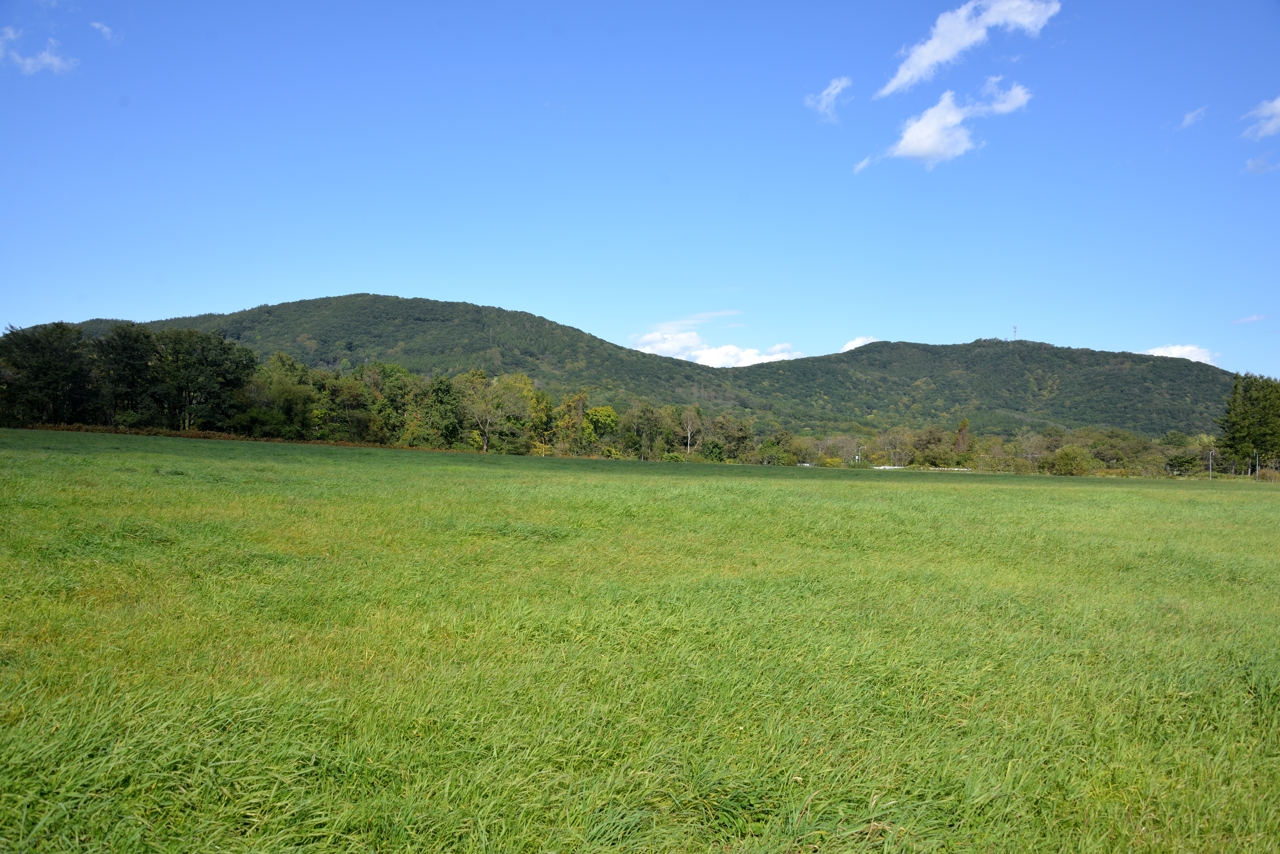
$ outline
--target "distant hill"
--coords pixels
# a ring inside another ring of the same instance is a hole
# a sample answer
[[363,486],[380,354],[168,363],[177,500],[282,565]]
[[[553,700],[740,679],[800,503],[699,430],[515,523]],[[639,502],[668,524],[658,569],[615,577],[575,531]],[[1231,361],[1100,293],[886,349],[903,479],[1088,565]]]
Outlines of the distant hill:
[[[464,303],[359,294],[264,306],[229,314],[211,314],[148,322],[149,327],[218,330],[264,356],[280,350],[312,366],[347,367],[374,360],[397,363],[415,372],[455,374],[478,366],[492,373],[520,371],[555,393],[588,388],[599,401],[619,403],[642,397],[661,404],[697,402],[712,413],[727,410],[799,431],[824,431],[954,422],[967,416],[978,430],[1015,430],[1021,425],[1113,426],[1155,436],[1174,429],[1190,433],[1213,432],[1232,382],[1229,372],[1190,360],[1056,347],[1044,343],[987,339],[959,345],[929,345],[880,341],[843,353],[724,370],[632,350],[532,314]],[[116,321],[94,319],[80,324],[89,334],[101,335]]]

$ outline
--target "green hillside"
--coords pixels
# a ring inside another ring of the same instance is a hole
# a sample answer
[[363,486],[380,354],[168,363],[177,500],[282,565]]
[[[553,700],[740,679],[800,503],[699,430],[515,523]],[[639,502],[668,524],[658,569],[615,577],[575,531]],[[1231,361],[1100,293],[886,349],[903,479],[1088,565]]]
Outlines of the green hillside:
[[[733,410],[793,429],[823,431],[947,422],[967,416],[979,430],[1012,430],[1021,425],[1112,426],[1156,436],[1168,431],[1213,432],[1231,385],[1231,375],[1215,367],[1180,359],[1056,347],[1031,341],[980,340],[968,344],[939,346],[880,341],[846,353],[723,370],[632,350],[532,314],[464,303],[360,294],[259,307],[229,314],[211,314],[149,322],[152,328],[186,327],[219,331],[264,355],[281,350],[314,367],[348,367],[376,359],[396,363],[416,372],[453,374],[479,366],[492,373],[523,372],[553,392],[590,389],[600,401],[622,403],[641,396],[662,404],[697,402],[710,411]],[[94,320],[80,324],[91,334],[104,333],[114,321]]]
[[1057,347],[1037,342],[990,339],[959,345],[934,346],[901,342],[876,342],[846,353],[733,369],[734,386],[783,414],[782,419],[821,422],[849,416],[880,427],[904,424],[938,423],[969,416],[977,429],[1010,430],[1027,423],[1054,423],[1069,427],[1090,425],[1119,427],[1157,436],[1174,429],[1192,433],[1213,432],[1231,387],[1231,374],[1220,369],[1188,360]]
[[[700,386],[727,388],[727,378],[719,371],[686,361],[642,353],[526,312],[462,303],[361,294],[263,306],[230,314],[210,314],[149,322],[153,329],[180,327],[219,331],[264,356],[280,350],[313,367],[341,368],[372,361],[393,362],[421,374],[454,374],[478,367],[491,373],[524,372],[548,388],[560,391],[587,388],[609,391],[621,397],[642,395],[685,403]],[[79,325],[92,335],[102,334],[116,321],[92,320]]]

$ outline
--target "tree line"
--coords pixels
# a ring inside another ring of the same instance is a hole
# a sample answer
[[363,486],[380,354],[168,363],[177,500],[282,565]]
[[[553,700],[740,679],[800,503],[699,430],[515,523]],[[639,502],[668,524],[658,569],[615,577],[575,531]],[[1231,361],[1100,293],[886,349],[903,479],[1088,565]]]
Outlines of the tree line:
[[1280,381],[1253,375],[1237,377],[1218,436],[1171,433],[1157,441],[1122,430],[1098,428],[1024,430],[1012,436],[971,436],[967,420],[948,428],[868,430],[860,435],[800,436],[783,429],[759,429],[753,418],[633,400],[621,408],[593,405],[586,391],[554,397],[521,372],[491,376],[478,369],[452,376],[415,374],[396,364],[373,362],[345,370],[312,368],[281,352],[260,363],[252,351],[217,334],[189,329],[153,330],[125,322],[94,339],[70,324],[56,323],[25,329],[10,328],[0,340],[0,425],[80,424],[139,430],[210,431],[281,440],[347,442],[496,453],[836,467],[899,466],[1074,475],[1106,472],[1139,475],[1197,474],[1214,460],[1218,471],[1248,473],[1280,463]]
[[[683,412],[638,400],[621,415],[611,406],[592,406],[585,391],[555,399],[520,372],[492,377],[477,369],[455,376],[421,376],[395,364],[372,362],[348,370],[312,368],[280,352],[260,363],[252,351],[217,334],[188,329],[151,330],[138,324],[118,324],[98,338],[86,337],[77,326],[55,323],[27,329],[10,329],[0,340],[0,425],[79,424],[135,429],[226,432],[250,437],[345,442],[516,454],[586,455],[656,459],[682,451],[681,460],[699,450],[717,459],[748,458],[757,445],[747,423],[723,418],[705,425],[695,408]],[[717,440],[706,435],[711,428],[720,430]]]

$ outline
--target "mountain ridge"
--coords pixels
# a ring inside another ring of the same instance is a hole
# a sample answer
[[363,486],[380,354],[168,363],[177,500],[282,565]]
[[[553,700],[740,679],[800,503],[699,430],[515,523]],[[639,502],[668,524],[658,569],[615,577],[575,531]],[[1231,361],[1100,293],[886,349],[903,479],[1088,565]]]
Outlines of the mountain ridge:
[[[1171,430],[1214,433],[1233,375],[1216,367],[1183,359],[1055,346],[1038,342],[982,339],[965,344],[937,345],[878,341],[847,352],[731,368],[716,368],[627,348],[531,313],[465,303],[365,294],[354,294],[267,305],[225,314],[207,314],[143,322],[148,327],[218,330],[264,357],[280,350],[313,367],[348,368],[370,361],[393,362],[418,373],[454,374],[477,367],[493,373],[522,371],[552,392],[588,390],[601,402],[623,405],[637,398],[680,405],[696,403],[713,412],[729,411],[800,432],[828,432],[972,420],[975,430],[1011,432],[1022,426],[1106,426],[1155,436]],[[117,321],[94,319],[77,324],[90,335],[102,335]]]

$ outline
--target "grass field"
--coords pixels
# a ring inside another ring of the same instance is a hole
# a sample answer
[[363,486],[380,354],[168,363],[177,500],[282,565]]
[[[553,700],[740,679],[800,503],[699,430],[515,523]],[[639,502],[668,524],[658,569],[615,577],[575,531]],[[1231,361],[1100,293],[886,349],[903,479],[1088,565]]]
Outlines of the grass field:
[[1280,489],[1264,484],[1046,478],[581,461],[0,430],[0,850],[274,850],[288,847],[391,851],[1277,850],[1280,833]]

